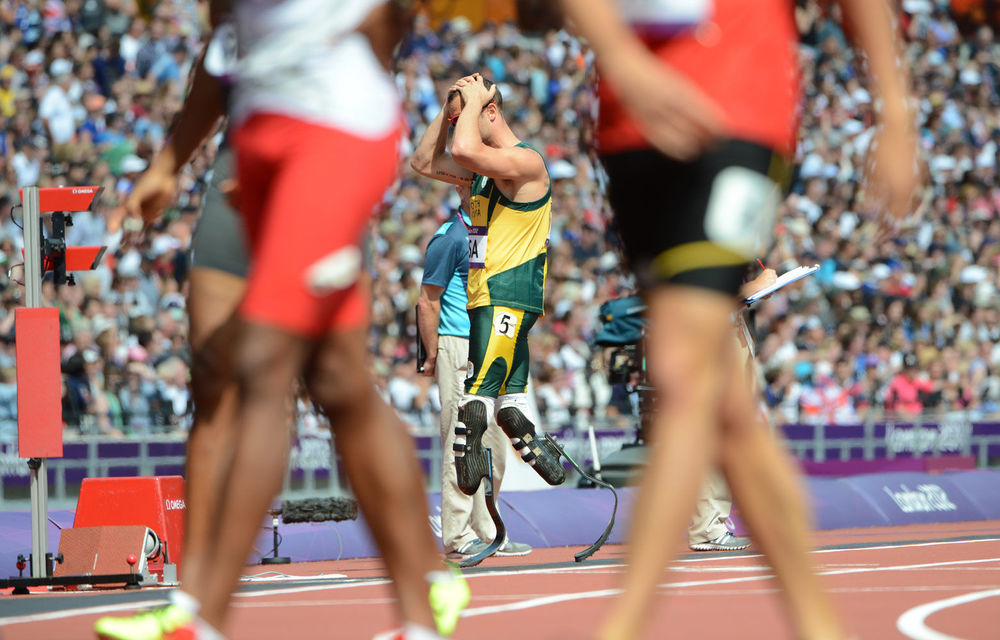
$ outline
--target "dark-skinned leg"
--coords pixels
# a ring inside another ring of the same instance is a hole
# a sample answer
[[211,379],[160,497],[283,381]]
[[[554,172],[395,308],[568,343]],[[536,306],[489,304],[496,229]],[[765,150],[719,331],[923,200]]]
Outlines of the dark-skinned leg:
[[308,366],[306,378],[310,395],[325,411],[331,422],[337,448],[352,488],[383,558],[397,594],[401,616],[404,621],[432,629],[436,626],[428,600],[428,574],[445,569],[430,527],[422,476],[411,437],[402,422],[378,394],[369,373],[369,358],[365,330],[336,332],[327,336]]
[[190,273],[190,291],[188,296],[189,334],[192,351],[191,386],[195,405],[194,420],[187,444],[186,483],[186,529],[181,578],[184,590],[192,594],[203,580],[205,570],[211,566],[212,558],[208,549],[211,531],[215,529],[224,480],[227,474],[235,441],[237,400],[238,392],[233,372],[233,349],[237,335],[238,324],[235,313],[245,288],[245,279],[219,270],[197,267]]
[[235,365],[236,378],[239,386],[238,437],[219,509],[218,524],[215,532],[211,572],[203,579],[204,589],[197,586],[194,595],[202,604],[201,613],[204,620],[217,629],[222,629],[231,594],[235,589],[268,508],[283,486],[290,444],[290,395],[293,382],[302,372],[312,341],[287,332],[253,323],[244,323],[237,346]]

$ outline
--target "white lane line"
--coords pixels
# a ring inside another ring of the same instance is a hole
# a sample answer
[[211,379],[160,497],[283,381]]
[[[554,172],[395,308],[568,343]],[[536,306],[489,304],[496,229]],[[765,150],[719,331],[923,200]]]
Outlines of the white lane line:
[[888,571],[920,569],[946,567],[962,565],[996,562],[1000,562],[1000,558],[984,558],[978,559],[936,562],[905,565],[896,565],[865,568],[864,567],[858,568],[831,570],[819,572],[819,575],[843,575],[861,573],[872,573]]
[[939,632],[927,626],[925,621],[928,616],[936,612],[990,597],[1000,597],[1000,589],[993,589],[980,591],[931,602],[912,608],[899,617],[896,626],[899,631],[912,640],[961,640],[963,639]]
[[[140,602],[78,608],[9,617],[0,619],[0,626],[60,619],[71,617],[144,608],[166,604],[166,600],[159,599]],[[248,592],[237,592],[234,596],[240,598],[248,598],[390,584],[389,580],[377,579],[333,584],[270,589]],[[572,567],[487,571],[465,575],[468,579],[484,577],[496,577],[564,572],[581,572],[600,569],[623,568],[624,564],[615,563]],[[969,540],[945,541],[871,547],[855,547],[815,550],[814,553],[830,553],[867,550],[880,550],[988,542],[999,542],[1000,538],[984,538]],[[929,564],[894,567],[878,567],[838,570],[834,572],[824,572],[823,575],[837,575],[841,573],[860,573],[872,571],[899,570],[950,565],[956,563],[929,563]],[[557,602],[608,596],[617,594],[619,590],[604,590],[600,591],[557,595],[548,598],[560,598]],[[661,585],[662,588],[723,584],[735,581],[761,580],[771,578],[770,574],[748,578],[732,579],[721,581],[700,581],[696,583],[677,583]],[[761,557],[760,553],[745,555],[679,559],[680,563],[752,559]],[[541,602],[517,608],[527,608],[542,606],[549,602]],[[958,562],[988,562],[996,559]],[[466,615],[478,609],[465,611]],[[472,615],[484,615],[489,612],[485,612]]]
[[[989,542],[1000,542],[1000,538],[976,538],[978,539],[937,541],[916,543],[896,544],[887,544],[875,546],[852,546],[824,549],[813,549],[811,553],[822,554],[861,551],[918,548],[932,546],[943,546]],[[714,555],[696,558],[678,558],[675,562],[682,563],[740,560],[762,558],[764,554],[758,553],[746,553],[734,555]]]
[[[396,601],[391,598],[373,598],[371,599],[317,600],[298,600],[290,602],[280,602],[270,601],[258,602],[248,601],[234,603],[234,607],[247,609],[297,607],[303,608],[343,606],[352,607],[356,606],[392,604]],[[902,586],[892,585],[869,587],[845,587],[828,589],[832,593],[848,594],[912,592],[916,593],[937,592],[953,592],[967,590],[970,585],[912,586]],[[702,590],[671,593],[670,597],[694,598],[715,597],[722,595],[739,596],[780,593],[780,589],[776,587],[772,588],[760,587],[745,589],[722,589]],[[476,595],[477,600],[482,601],[507,602],[523,600],[528,594],[517,595]],[[549,594],[538,593],[529,595],[537,598],[544,597]],[[1000,589],[1000,585],[980,585],[995,589]]]
[[932,546],[940,546],[989,542],[1000,542],[1000,538],[977,538],[979,539],[940,541],[934,542],[912,543],[902,544],[896,545],[890,544],[875,546],[852,547],[831,549],[822,549],[814,550],[813,553],[831,553],[847,551],[858,551],[881,550],[913,548]]
[[[608,597],[620,594],[620,589],[604,589],[591,591],[559,594],[525,600],[521,602],[468,609],[462,613],[463,617],[472,617],[532,608],[565,602]],[[937,567],[984,563],[989,562],[1000,562],[1000,558],[981,559],[873,567],[868,567],[832,570],[819,573],[824,576],[911,570]],[[664,590],[672,590],[684,588],[760,581],[771,579],[773,574],[766,574],[734,578],[680,582],[662,584],[657,587]]]
[[[532,575],[562,573],[602,573],[624,569],[626,564],[616,562],[589,565],[527,569],[508,569],[500,568],[464,574],[468,580],[487,577],[503,577],[521,575]],[[743,567],[723,568],[704,568],[696,569],[684,567],[682,563],[686,564],[719,561],[753,560],[763,558],[763,554],[742,554],[740,555],[721,555],[692,558],[678,558],[676,571],[768,571],[767,567],[755,564]],[[258,597],[286,593],[291,594],[338,588],[371,586],[387,584],[389,580],[368,580],[334,585],[315,585],[236,593],[236,597]],[[845,548],[816,550],[812,553],[827,553],[874,549],[880,550],[996,541],[1000,543],[1000,538],[908,544],[871,547]],[[859,563],[851,566],[865,567],[877,565]]]
[[343,589],[355,587],[377,586],[382,585],[391,584],[391,581],[387,579],[376,579],[353,582],[319,585],[312,585],[297,587],[267,589],[250,591],[240,591],[233,594],[235,598],[251,598],[275,595],[305,593],[319,591]]
[[108,613],[131,610],[139,608],[163,606],[169,603],[168,599],[157,599],[138,602],[86,607],[18,616],[13,616],[0,619],[0,626],[24,623],[39,622],[54,620],[78,616]]
[[751,572],[762,572],[771,571],[768,566],[754,564],[756,565],[738,566],[702,567],[677,566],[669,568],[671,571],[685,573],[728,573]]

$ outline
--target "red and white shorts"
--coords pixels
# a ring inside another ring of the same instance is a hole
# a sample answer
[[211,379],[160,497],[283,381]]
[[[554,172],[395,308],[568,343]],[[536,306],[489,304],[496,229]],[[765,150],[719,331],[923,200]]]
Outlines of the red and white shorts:
[[233,136],[239,181],[239,206],[245,221],[251,255],[247,290],[239,312],[245,320],[315,338],[332,331],[365,327],[369,316],[368,290],[358,282],[363,276],[361,240],[373,210],[395,178],[398,160],[398,131],[378,140],[362,139],[342,131],[275,114],[255,114],[238,127]]

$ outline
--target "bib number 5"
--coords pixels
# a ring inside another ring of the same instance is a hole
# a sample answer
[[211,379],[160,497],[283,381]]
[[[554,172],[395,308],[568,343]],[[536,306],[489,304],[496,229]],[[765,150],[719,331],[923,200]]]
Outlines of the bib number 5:
[[517,318],[512,314],[505,312],[499,312],[494,317],[495,334],[504,336],[514,339],[516,335]]

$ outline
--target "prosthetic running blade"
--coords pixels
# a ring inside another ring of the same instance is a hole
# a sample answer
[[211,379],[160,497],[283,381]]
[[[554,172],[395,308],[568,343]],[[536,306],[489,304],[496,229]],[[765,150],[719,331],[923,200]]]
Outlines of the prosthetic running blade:
[[565,450],[557,441],[548,434],[545,434],[545,439],[553,445],[570,463],[576,471],[589,481],[595,484],[611,491],[614,498],[614,504],[610,520],[604,531],[595,543],[589,547],[575,554],[574,558],[576,562],[582,562],[599,550],[607,540],[614,526],[618,505],[618,496],[616,490],[612,485],[585,472],[581,467]]
[[479,553],[463,560],[458,563],[460,567],[464,568],[476,566],[485,559],[493,555],[500,548],[506,535],[505,525],[499,513],[495,500],[493,487],[492,464],[492,454],[491,449],[485,447],[488,472],[482,479],[485,501],[489,513],[496,527],[496,535],[492,543]]

